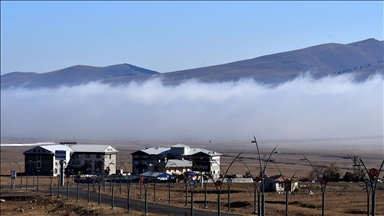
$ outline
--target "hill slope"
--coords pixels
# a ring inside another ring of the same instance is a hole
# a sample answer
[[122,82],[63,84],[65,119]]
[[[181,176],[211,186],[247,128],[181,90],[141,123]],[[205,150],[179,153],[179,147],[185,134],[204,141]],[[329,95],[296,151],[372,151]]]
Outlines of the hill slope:
[[79,65],[66,68],[63,69],[41,74],[35,73],[27,73],[15,72],[7,74],[1,76],[1,84],[2,89],[7,88],[14,87],[18,87],[22,86],[26,88],[47,87],[56,87],[65,85],[69,85],[67,86],[82,84],[94,81],[101,81],[101,80],[119,77],[131,77],[150,76],[158,73],[158,72],[137,67],[133,65],[127,64],[121,64],[104,67],[98,67]]
[[106,67],[79,66],[75,66],[43,74],[14,72],[1,76],[1,84],[2,89],[22,86],[27,88],[46,87],[50,88],[65,85],[76,85],[96,81],[116,85],[127,83],[133,80],[142,81],[155,77],[162,78],[164,84],[178,84],[184,81],[192,79],[196,79],[203,82],[214,82],[235,81],[244,78],[251,78],[256,80],[261,83],[276,84],[288,81],[294,79],[302,73],[310,71],[317,78],[332,74],[335,75],[346,73],[355,73],[360,81],[377,72],[383,73],[384,47],[384,41],[379,41],[375,39],[368,39],[362,41],[346,44],[329,43],[291,51],[268,55],[246,60],[219,65],[165,73],[160,73],[127,64],[114,65]]
[[384,48],[384,42],[372,39],[362,41],[345,45],[333,43],[320,45],[292,51],[263,56],[252,59],[214,66],[180,71],[163,74],[165,82],[174,83],[193,78],[208,82],[219,82],[233,80],[237,80],[244,77],[251,78],[264,83],[281,83],[292,79],[296,77],[301,73],[310,71],[317,77],[321,77],[330,74],[339,74],[351,72],[362,73],[367,75],[374,73],[379,69],[383,70]]

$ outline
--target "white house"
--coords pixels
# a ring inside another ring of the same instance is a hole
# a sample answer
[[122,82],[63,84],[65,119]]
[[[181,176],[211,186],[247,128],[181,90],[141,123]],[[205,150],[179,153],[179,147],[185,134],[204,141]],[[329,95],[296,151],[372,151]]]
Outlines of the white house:
[[61,144],[49,145],[43,145],[35,147],[24,152],[25,158],[25,171],[26,175],[50,175],[57,176],[60,172],[60,160],[55,155],[55,151],[64,151],[66,156],[63,166],[65,169],[66,174],[77,174],[78,172],[88,174],[99,174],[103,171],[107,174],[112,174],[116,173],[117,150],[113,147],[109,145],[76,144],[75,142],[62,142]]
[[[298,189],[298,182],[294,180],[296,179],[291,179],[288,177],[280,175],[276,175],[274,176],[270,176],[266,178],[265,179],[265,191],[277,192],[279,193],[283,192],[287,190],[290,192],[293,192],[297,187]],[[288,183],[288,182],[292,180],[292,183]]]
[[75,174],[79,172],[87,174],[99,174],[103,171],[110,175],[116,173],[117,165],[117,154],[118,150],[113,147],[109,145],[90,145],[83,144],[79,145],[72,145],[73,153],[69,164],[67,169],[68,173],[72,173]]

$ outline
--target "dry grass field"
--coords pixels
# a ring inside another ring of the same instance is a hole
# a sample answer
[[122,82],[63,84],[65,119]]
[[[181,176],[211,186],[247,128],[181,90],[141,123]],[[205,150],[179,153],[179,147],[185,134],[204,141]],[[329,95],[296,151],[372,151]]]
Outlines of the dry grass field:
[[[362,148],[350,143],[336,145],[324,144],[308,146],[304,143],[298,144],[280,144],[277,149],[279,153],[271,156],[284,175],[290,176],[296,173],[297,178],[306,177],[312,169],[307,162],[299,159],[305,156],[317,165],[326,165],[334,162],[340,167],[342,176],[346,171],[352,171],[352,161],[344,159],[345,153],[358,154],[369,168],[379,166],[384,157],[382,144],[368,140]],[[348,183],[342,182],[327,184],[326,201],[326,215],[366,215],[367,195],[364,184]],[[52,198],[47,199],[43,194],[39,201],[45,203],[46,208],[34,207],[33,210],[29,209],[34,200],[22,201],[14,201],[14,206],[1,204],[2,215],[19,214],[19,206],[23,206],[24,214],[34,215],[38,213],[42,215],[116,215],[124,214],[124,209],[111,211],[107,208],[101,208],[93,204],[88,205],[70,202],[63,204],[64,200],[59,200]],[[289,195],[289,215],[321,215],[321,192],[317,183],[302,183],[299,191]],[[226,170],[229,164],[237,154],[243,151],[243,160],[254,174],[258,172],[258,161],[255,147],[250,144],[221,145],[217,143],[207,144],[185,143],[193,147],[200,147],[217,151],[223,154],[221,161],[223,170]],[[33,147],[1,147],[1,191],[10,190],[10,168],[19,172],[19,164],[22,172],[24,171],[23,152]],[[246,184],[234,183],[231,187],[231,198],[230,213],[237,215],[250,215],[253,211],[253,184]],[[185,207],[185,187],[181,184],[174,184],[171,189],[171,204],[168,204],[168,189],[167,185],[156,184],[156,203],[160,204]],[[208,209],[204,209],[204,188],[197,186],[194,193],[195,209],[217,212],[217,191],[213,185],[209,185],[207,198],[208,202]],[[266,215],[285,215],[285,194],[266,193]],[[127,162],[131,160],[131,153],[136,150],[158,145],[151,143],[146,144],[138,143],[127,144],[107,143],[113,145],[119,150],[118,161]],[[376,215],[384,215],[384,184],[379,182],[376,197]],[[228,205],[227,185],[223,183],[221,196],[222,212],[227,213]],[[243,164],[236,161],[227,173],[232,174],[245,174],[246,170]],[[275,145],[268,144],[262,146],[260,150],[262,157],[268,155]],[[139,185],[132,185],[131,194],[132,199],[139,199]],[[119,190],[120,185],[116,183],[115,196],[126,197],[127,190],[123,184],[121,196]],[[267,168],[267,174],[272,175],[278,174],[277,167],[271,164]],[[148,192],[148,201],[153,203],[153,185],[149,185]],[[39,184],[48,186],[50,177],[39,177]],[[59,210],[64,214],[52,212],[53,206],[65,205],[66,209]],[[16,185],[21,184],[19,176],[16,181]],[[26,193],[25,190],[15,189],[21,193]],[[30,176],[27,183],[32,184],[32,180]],[[23,177],[23,184],[25,185],[26,177]],[[57,179],[52,183],[57,186]],[[32,189],[27,192],[32,194],[34,190]],[[310,189],[314,194],[307,194]],[[108,186],[105,193],[109,193]],[[163,144],[159,146],[171,146]],[[143,213],[137,212],[137,216]]]
[[[76,199],[67,199],[63,197],[59,198],[55,196],[51,196],[35,192],[29,192],[27,197],[25,191],[17,190],[12,190],[13,196],[14,194],[14,199],[8,199],[4,202],[2,202],[0,207],[1,215],[38,215],[42,216],[47,215],[60,215],[64,216],[87,215],[122,215],[126,213],[126,209],[118,207],[114,207],[112,210],[111,207],[106,205],[98,206],[98,203],[91,202],[89,203],[83,200],[76,201]],[[137,216],[143,213],[131,210],[129,215]],[[2,190],[3,194],[5,191],[3,188]],[[8,189],[7,192],[11,192]]]

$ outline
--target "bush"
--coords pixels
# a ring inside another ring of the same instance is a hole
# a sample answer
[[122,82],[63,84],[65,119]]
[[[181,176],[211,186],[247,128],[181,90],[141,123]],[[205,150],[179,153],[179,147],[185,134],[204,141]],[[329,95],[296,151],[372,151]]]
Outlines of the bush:
[[349,172],[346,172],[343,177],[343,181],[348,182],[354,181],[355,178],[353,173]]
[[323,174],[323,178],[327,179],[328,182],[338,182],[340,179],[340,172],[339,174],[340,168],[335,164],[337,163],[332,163],[324,170]]

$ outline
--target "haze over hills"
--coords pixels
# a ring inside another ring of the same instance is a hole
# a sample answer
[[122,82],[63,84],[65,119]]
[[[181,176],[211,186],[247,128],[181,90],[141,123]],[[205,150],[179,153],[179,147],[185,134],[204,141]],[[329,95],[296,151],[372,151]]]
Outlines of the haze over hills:
[[139,81],[144,81],[150,78],[161,78],[164,84],[178,84],[188,80],[195,79],[204,82],[216,82],[235,81],[245,78],[255,79],[258,83],[273,84],[281,83],[297,78],[301,73],[310,72],[316,78],[323,77],[329,75],[336,75],[346,73],[356,73],[356,80],[363,80],[375,73],[383,73],[384,47],[384,41],[379,41],[375,39],[368,39],[362,41],[346,44],[329,43],[291,51],[268,55],[246,60],[238,61],[230,63],[212,66],[172,72],[160,73],[128,64],[122,64],[103,67],[84,66],[80,65],[45,73],[31,73],[15,72],[7,74],[1,76],[1,89],[7,89],[13,87],[36,88],[53,88],[61,86],[72,86],[97,81],[114,85],[124,84],[134,80]]

